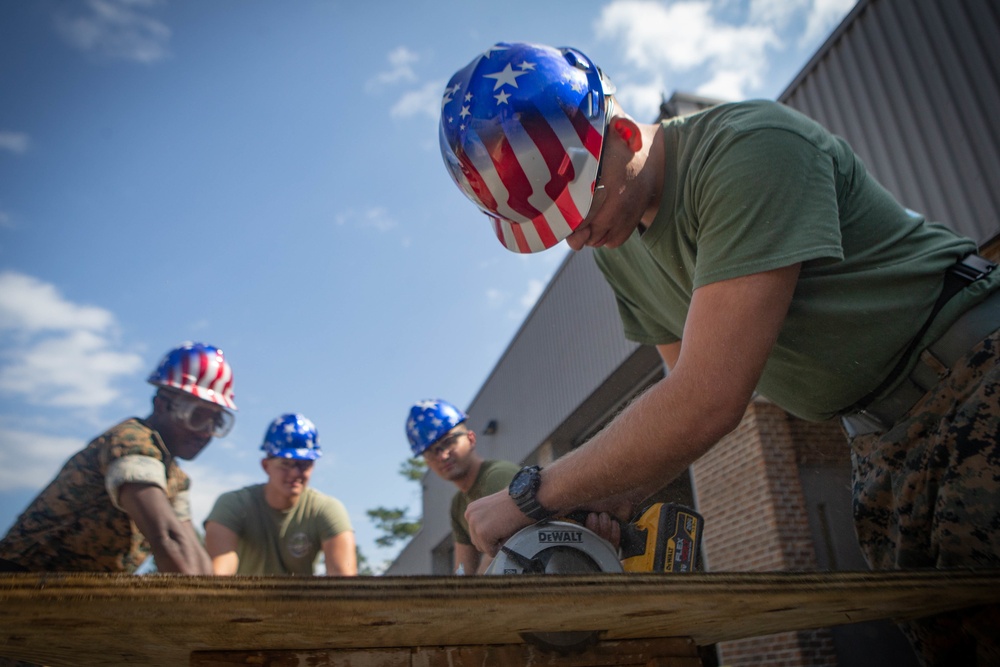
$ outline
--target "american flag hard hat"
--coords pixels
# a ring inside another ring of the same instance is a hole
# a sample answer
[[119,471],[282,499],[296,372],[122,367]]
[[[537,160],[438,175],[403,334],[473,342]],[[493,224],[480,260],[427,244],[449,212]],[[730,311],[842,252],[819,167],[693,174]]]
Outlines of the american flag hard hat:
[[454,75],[444,92],[439,129],[440,148],[449,173],[464,194],[491,218],[497,238],[510,250],[521,253],[537,252],[552,247],[572,233],[589,212],[607,124],[608,98],[615,89],[588,57],[577,50],[525,43],[496,43]]
[[191,394],[201,399],[215,403],[229,409],[236,410],[233,389],[233,373],[221,350],[213,346],[194,342],[187,342],[167,353],[147,380],[152,385],[174,388]]

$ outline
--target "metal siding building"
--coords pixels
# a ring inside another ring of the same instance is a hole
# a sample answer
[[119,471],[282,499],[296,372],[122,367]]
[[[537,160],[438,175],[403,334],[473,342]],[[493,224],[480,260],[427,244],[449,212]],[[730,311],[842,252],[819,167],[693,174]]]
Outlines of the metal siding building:
[[[1000,7],[995,0],[862,0],[779,98],[847,139],[879,180],[905,204],[988,246],[987,251],[996,254],[1000,229],[1000,130],[995,116],[1000,105]],[[544,464],[582,442],[643,387],[663,375],[656,351],[624,340],[613,297],[588,251],[569,255],[469,407],[470,427],[480,434],[479,445],[483,457]],[[423,527],[388,570],[388,574],[441,574],[451,570],[448,507],[455,488],[430,474],[424,478]],[[496,421],[496,433],[483,435],[489,421]]]
[[808,115],[848,141],[880,182],[908,207],[944,223],[984,245],[1000,233],[1000,5],[996,0],[862,0],[778,99]]

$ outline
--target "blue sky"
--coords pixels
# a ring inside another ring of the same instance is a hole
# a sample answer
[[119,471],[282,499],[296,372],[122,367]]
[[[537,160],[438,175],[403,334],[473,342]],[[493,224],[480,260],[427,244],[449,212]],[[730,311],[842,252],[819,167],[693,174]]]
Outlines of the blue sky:
[[342,2],[336,0],[171,2],[155,0],[7,1],[0,4],[0,417],[0,532],[4,532],[68,457],[108,427],[129,416],[147,416],[153,389],[144,380],[166,351],[189,339],[222,347],[234,370],[238,410],[235,430],[182,467],[193,477],[193,516],[199,524],[219,493],[263,480],[258,447],[270,420],[284,412],[301,412],[317,423],[323,452],[311,484],[345,502],[363,551],[376,565],[396,552],[377,548],[365,510],[379,506],[420,508],[419,488],[397,474],[408,453],[403,427],[409,406],[419,398],[440,397],[468,406],[567,252],[565,245],[528,257],[503,250],[482,215],[460,194],[445,171],[437,146],[437,114],[448,77],[495,41],[531,41],[579,47],[615,81],[623,106],[640,122],[655,118],[661,98],[679,90],[729,100],[778,96],[853,6],[853,0],[614,0],[609,2],[429,0]]

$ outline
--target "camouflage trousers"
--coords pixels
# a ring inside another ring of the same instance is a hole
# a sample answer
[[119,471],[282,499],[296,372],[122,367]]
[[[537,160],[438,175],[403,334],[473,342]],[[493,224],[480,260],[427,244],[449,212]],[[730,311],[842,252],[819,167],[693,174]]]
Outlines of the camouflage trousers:
[[[957,568],[1000,568],[1000,330],[980,342],[952,367],[949,373],[886,433],[857,436],[851,443],[852,453],[855,526],[862,551],[872,569]],[[900,624],[924,665],[1000,665],[1000,605],[935,616]]]

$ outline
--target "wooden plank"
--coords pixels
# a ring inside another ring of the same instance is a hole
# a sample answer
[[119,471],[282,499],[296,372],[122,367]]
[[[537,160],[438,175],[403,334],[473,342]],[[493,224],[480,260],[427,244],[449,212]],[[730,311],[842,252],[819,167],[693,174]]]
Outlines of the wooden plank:
[[190,667],[298,667],[303,664],[312,667],[412,667],[411,649],[398,649],[391,649],[268,651],[196,651],[191,654]]
[[195,652],[191,654],[190,667],[297,667],[304,664],[313,667],[480,667],[484,665],[530,665],[534,667],[646,667],[651,664],[667,667],[700,667],[702,663],[693,640],[680,638],[666,638],[651,640],[624,640],[600,642],[592,647],[567,655],[544,652],[529,644],[400,648],[393,650],[310,650],[288,651],[229,651]]
[[982,604],[1000,604],[1000,571],[955,570],[881,573],[715,573],[667,576],[650,574],[569,576],[539,575],[476,577],[372,577],[350,578],[132,576],[89,574],[0,574],[0,655],[51,665],[104,665],[112,663],[175,665],[188,663],[192,651],[365,649],[434,646],[483,646],[521,643],[521,632],[600,631],[604,640],[691,637],[699,645],[774,633],[888,618],[910,618]]

